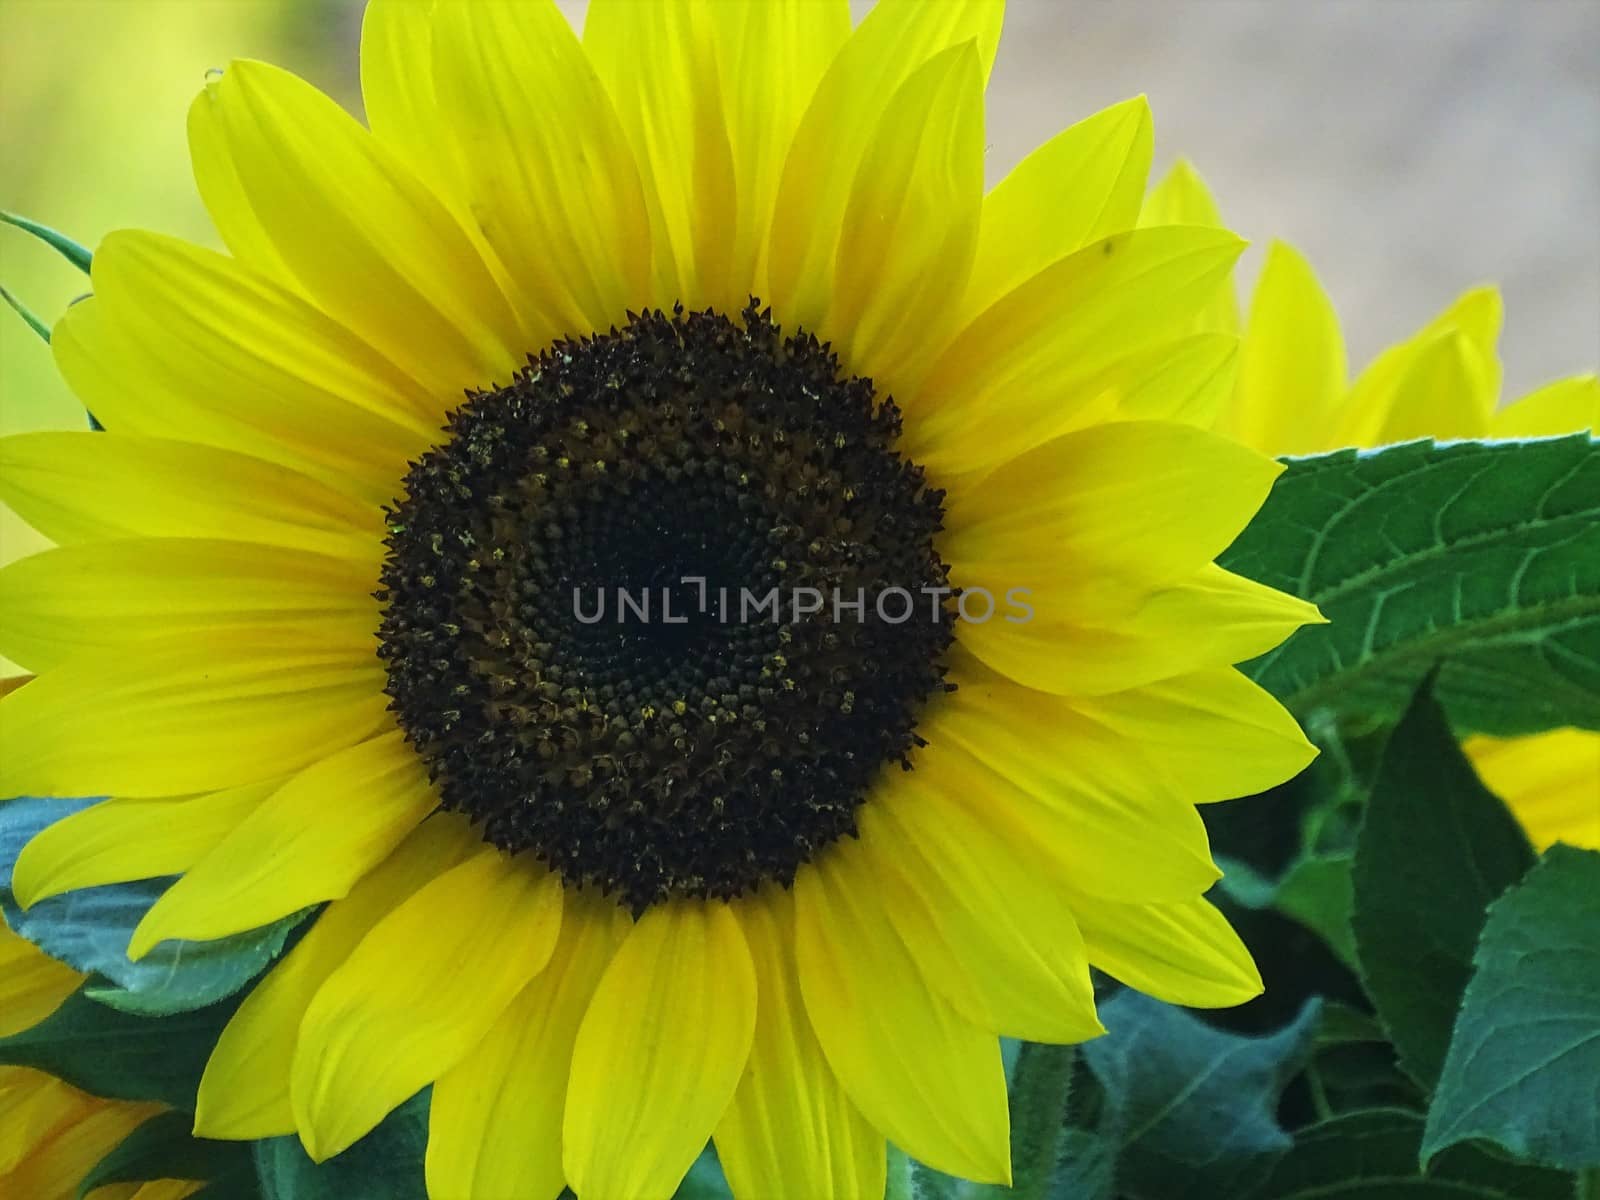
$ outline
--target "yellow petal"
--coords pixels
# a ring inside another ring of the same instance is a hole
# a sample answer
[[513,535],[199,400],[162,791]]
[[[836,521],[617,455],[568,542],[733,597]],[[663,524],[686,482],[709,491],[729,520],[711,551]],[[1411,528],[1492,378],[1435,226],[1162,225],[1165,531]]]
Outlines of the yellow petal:
[[1275,698],[1231,667],[1222,666],[1162,680],[1137,689],[1100,696],[1073,698],[1073,710],[1138,748],[1153,768],[1169,780],[1176,791],[1196,804],[1256,794],[1288,780],[1310,763],[1317,753],[1291,715]]
[[290,1091],[291,1067],[303,1017],[322,984],[344,963],[373,927],[415,892],[482,846],[464,817],[438,812],[353,887],[347,898],[331,902],[299,942],[252,991],[221,1034],[200,1083],[195,1127],[198,1135],[236,1141],[294,1133],[295,1123]]
[[[1217,203],[1197,169],[1187,159],[1179,158],[1161,181],[1152,188],[1146,198],[1138,222],[1139,227],[1170,225],[1200,225],[1220,228],[1224,224]],[[1231,284],[1219,291],[1194,320],[1192,327],[1197,332],[1214,331],[1236,335],[1240,328],[1238,298]]]
[[74,1200],[87,1169],[97,1163],[140,1125],[161,1110],[158,1105],[88,1103],[76,1118],[63,1124],[46,1140],[34,1148],[12,1173],[0,1179],[6,1196],[38,1200]]
[[[57,362],[87,407],[108,427],[118,431],[199,441],[323,470],[338,482],[352,475],[383,500],[392,496],[407,461],[429,445],[454,397],[433,395],[312,305],[221,255],[160,235],[125,230],[108,236],[94,254],[94,317],[84,326],[78,305],[67,316],[68,342],[55,348]],[[115,364],[110,372],[97,365],[108,358]]]
[[[15,1182],[11,1174],[58,1132],[82,1117],[100,1102],[62,1082],[30,1068],[0,1067],[0,1185],[9,1186]],[[0,1194],[12,1195],[11,1190]]]
[[725,902],[673,900],[650,909],[638,921],[604,973],[576,1037],[563,1130],[566,1178],[581,1197],[670,1198],[712,1133],[734,1093],[750,1052],[757,1010],[756,977],[743,931]]
[[130,539],[62,547],[25,558],[0,571],[0,608],[8,615],[0,650],[33,671],[45,671],[86,650],[111,650],[178,627],[193,630],[315,622],[353,630],[354,637],[377,628],[380,614],[371,593],[377,581],[371,568],[363,563],[281,547],[203,539]]
[[526,856],[510,859],[497,849],[487,848],[426,884],[381,920],[323,985],[305,1014],[292,1068],[291,1092],[297,1125],[309,1155],[319,1162],[343,1150],[369,1132],[394,1108],[458,1063],[489,1031],[521,989],[549,961],[561,923],[562,891],[559,879]]
[[1122,233],[1067,256],[997,301],[955,337],[922,384],[906,419],[905,452],[931,471],[963,472],[1001,463],[1047,441],[1071,426],[1076,409],[1100,396],[1093,382],[1112,364],[1154,342],[1178,334],[1200,304],[1221,285],[1244,243],[1228,233],[1201,228],[1174,227]]
[[1154,420],[1175,421],[1210,428],[1233,389],[1240,341],[1229,333],[1203,332],[1156,344],[1125,359],[1117,368],[1117,416],[1124,420]]
[[1004,6],[996,0],[949,0],[931,5],[918,0],[884,0],[873,8],[832,60],[800,122],[782,170],[773,220],[768,269],[769,299],[785,325],[817,328],[828,311],[838,239],[852,186],[870,140],[895,94],[916,69],[943,50],[975,39],[985,80],[998,45]]
[[[50,957],[0,924],[0,1037],[9,1037],[33,1026],[50,1016],[84,980],[84,976]],[[0,1162],[0,1173],[8,1168]]]
[[82,888],[181,874],[197,864],[281,785],[277,779],[181,799],[112,799],[85,809],[47,826],[24,847],[16,862],[11,889],[24,909],[46,898]]
[[583,48],[606,87],[641,170],[651,222],[655,268],[654,303],[665,306],[680,300],[692,309],[710,306],[738,311],[750,292],[751,278],[735,279],[732,271],[738,216],[737,184],[716,38],[719,27],[729,25],[722,12],[691,0],[664,0],[644,6],[627,0],[591,0],[584,25]]
[[195,537],[265,543],[374,564],[382,560],[384,528],[381,510],[285,467],[245,455],[184,442],[115,433],[86,431],[26,433],[0,439],[0,497],[40,532],[60,544],[129,537]]
[[1040,859],[1048,878],[1079,891],[1119,901],[1188,900],[1210,887],[1221,875],[1211,861],[1204,823],[1182,793],[1172,794],[1146,768],[1138,746],[1110,735],[1078,715],[1067,703],[966,668],[955,673],[959,690],[929,712],[918,728],[929,744],[915,755],[915,774],[949,803],[964,806],[1013,846],[1029,847]]
[[367,124],[375,136],[394,150],[419,177],[441,192],[450,189],[457,179],[458,166],[436,100],[433,79],[433,26],[434,0],[369,0],[363,13],[359,59],[362,98]]
[[[1169,422],[1117,422],[1092,427],[1052,440],[993,472],[976,486],[954,490],[949,497],[941,556],[955,568],[990,575],[1025,566],[1033,576],[1060,574],[1092,583],[1103,576],[1164,582],[1183,579],[1210,562],[1236,538],[1264,502],[1283,466],[1245,447],[1189,425]],[[1005,581],[1003,588],[1028,585],[1029,578]]]
[[1532,437],[1551,436],[1586,431],[1600,434],[1600,379],[1591,374],[1564,379],[1539,388],[1502,409],[1491,418],[1490,432],[1493,437]]
[[1495,400],[1488,365],[1470,339],[1457,331],[1445,332],[1420,348],[1396,384],[1388,414],[1376,436],[1377,444],[1390,444],[1422,438],[1442,439],[1487,436]]
[[1581,848],[1600,850],[1600,733],[1573,729],[1563,729],[1532,736],[1504,739],[1474,737],[1463,745],[1484,783],[1507,803],[1539,851],[1558,841]]
[[1024,159],[984,198],[977,256],[962,308],[973,316],[1052,263],[1092,243],[1133,226],[1139,214],[1153,147],[1153,122],[1147,99],[1141,95],[1107,108],[1067,128]]
[[507,381],[526,347],[521,329],[491,273],[447,209],[390,150],[318,91],[290,74],[263,63],[236,60],[206,91],[202,101],[211,103],[230,156],[258,220],[280,255],[319,307],[355,331],[439,395],[454,398],[465,388]]
[[377,732],[388,720],[382,668],[370,645],[329,638],[314,628],[231,629],[224,634],[186,633],[149,639],[107,655],[91,653],[76,658],[0,699],[0,795],[157,797],[219,789],[286,774],[346,748]]
[[233,257],[254,272],[293,292],[301,287],[257,217],[235,165],[232,152],[208,91],[204,90],[192,102],[187,115],[187,138],[193,173],[200,197],[221,239]]
[[1241,352],[1236,392],[1218,422],[1218,430],[1267,454],[1303,454],[1324,450],[1346,385],[1345,349],[1336,311],[1308,262],[1293,248],[1279,241],[1271,245],[1254,293]]
[[1186,902],[1155,905],[1127,905],[1087,899],[1075,906],[1091,963],[1131,987],[1169,1003],[1206,1008],[1234,1006],[1261,994],[1264,987],[1248,950],[1222,916],[1209,902],[1198,898]]
[[595,893],[570,890],[566,892],[560,937],[547,967],[527,985],[481,1042],[435,1083],[432,1095],[426,1169],[430,1196],[516,1197],[520,1200],[552,1200],[563,1190],[562,1125],[575,1038],[597,984],[631,924],[623,910]]
[[321,760],[289,780],[251,811],[237,827],[162,896],[134,929],[128,955],[137,960],[164,939],[209,940],[259,927],[315,903],[344,896],[357,881],[392,852],[437,807],[437,796],[415,751],[396,730]]
[[737,223],[732,240],[731,282],[743,282],[749,293],[766,298],[765,262],[781,172],[797,127],[825,71],[851,33],[851,17],[847,0],[771,0],[762,4],[719,5],[710,24],[728,103],[727,121],[738,199]]
[[961,1016],[949,1002],[928,987],[902,938],[895,930],[870,870],[872,862],[857,842],[841,840],[799,871],[794,884],[796,959],[806,1011],[829,1063],[866,1119],[910,1155],[940,1170],[979,1182],[1010,1183],[1009,1116],[1004,1072],[995,1035]]
[[771,888],[740,901],[735,910],[744,928],[756,971],[758,996],[756,1028],[748,1065],[733,1099],[715,1132],[718,1157],[735,1195],[742,1200],[796,1193],[817,1200],[879,1200],[885,1191],[886,1141],[860,1114],[828,1066],[804,1009],[793,947],[793,900],[786,889]]
[[893,96],[868,144],[847,201],[834,265],[835,293],[825,319],[817,328],[855,372],[870,376],[885,394],[904,394],[935,348],[948,337],[958,314],[952,299],[964,291],[976,246],[983,185],[983,72],[975,43],[970,41],[941,52],[917,69]]
[[[922,908],[889,903],[890,917],[923,966],[918,948],[935,938],[946,941],[966,971],[979,997],[979,1010],[966,1015],[1003,1035],[1054,1043],[1081,1042],[1104,1032],[1096,1016],[1088,964],[1070,906],[1035,868],[1030,851],[1008,841],[1008,832],[972,815],[966,806],[949,802],[915,770],[880,787],[859,814],[861,844],[876,857],[880,872],[899,871],[925,904]],[[946,994],[960,1008],[966,985]]]
[[1153,589],[1138,583],[1120,589],[1114,580],[1095,581],[1077,593],[1056,569],[1029,575],[1027,566],[971,574],[952,570],[951,582],[961,588],[984,588],[997,596],[1019,584],[1028,589],[1032,617],[1017,624],[1004,617],[962,626],[962,645],[990,667],[1030,687],[1053,694],[1092,696],[1138,687],[1188,672],[1247,661],[1280,644],[1299,627],[1324,621],[1315,606],[1210,564],[1185,581]]
[[651,245],[649,221],[637,168],[612,105],[570,26],[551,0],[530,0],[517,4],[439,3],[434,16],[434,78],[440,109],[465,171],[461,184],[486,239],[518,284],[518,306],[524,310],[530,349],[555,336],[605,330],[647,299]]
[[[1369,447],[1384,443],[1402,388],[1423,389],[1421,402],[1414,393],[1407,405],[1416,419],[1434,426],[1426,435],[1443,439],[1482,436],[1499,393],[1500,375],[1496,344],[1503,313],[1502,299],[1494,288],[1478,288],[1463,294],[1412,337],[1385,350],[1366,367],[1352,387],[1330,444]],[[1461,369],[1472,374],[1471,389],[1454,396],[1448,393],[1428,397],[1429,379],[1453,368],[1446,358],[1452,355],[1471,362]],[[1413,380],[1412,374],[1423,354],[1432,354],[1436,361]]]

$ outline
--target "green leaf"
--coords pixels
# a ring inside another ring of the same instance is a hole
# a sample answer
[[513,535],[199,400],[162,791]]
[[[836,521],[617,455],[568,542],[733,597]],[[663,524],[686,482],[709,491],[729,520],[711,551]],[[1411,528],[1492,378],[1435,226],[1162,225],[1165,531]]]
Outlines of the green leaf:
[[1400,713],[1422,676],[1443,661],[1438,696],[1459,732],[1528,733],[1568,725],[1600,730],[1600,442],[1583,435],[1514,442],[1417,443],[1289,460],[1265,507],[1220,561],[1229,569],[1317,603],[1331,624],[1302,629],[1278,648],[1244,666],[1244,671],[1300,715],[1326,709],[1368,727],[1387,723]]
[[1423,1123],[1419,1114],[1393,1109],[1374,1109],[1338,1116],[1298,1132],[1293,1149],[1276,1164],[1269,1179],[1251,1200],[1573,1200],[1573,1181],[1570,1175],[1500,1160],[1471,1146],[1440,1159],[1426,1177],[1417,1166]]
[[1468,987],[1428,1119],[1423,1152],[1427,1158],[1468,1138],[1489,1138],[1517,1156],[1569,1169],[1600,1167],[1600,854],[1556,844],[1524,881],[1491,906],[1475,958],[1476,970]]
[[145,1122],[106,1155],[84,1176],[76,1196],[82,1200],[95,1189],[118,1183],[137,1183],[161,1180],[200,1181],[231,1185],[231,1195],[239,1196],[255,1194],[255,1176],[251,1152],[247,1143],[214,1141],[196,1138],[191,1132],[192,1118],[186,1114],[168,1111]]
[[1531,866],[1534,856],[1523,831],[1501,801],[1480,783],[1425,685],[1393,733],[1375,778],[1355,857],[1353,926],[1363,978],[1378,1013],[1396,1044],[1402,1066],[1419,1082],[1430,1087],[1439,1077],[1456,1012],[1471,973],[1471,960],[1488,905]]
[[1200,1200],[1244,1194],[1261,1179],[1292,1142],[1275,1117],[1282,1090],[1307,1059],[1318,1019],[1319,1001],[1308,1001],[1292,1023],[1268,1037],[1248,1037],[1218,1030],[1185,1011],[1126,990],[1100,1006],[1109,1035],[1083,1045],[1082,1053],[1104,1092],[1104,1104],[1098,1132],[1118,1146],[1116,1175],[1119,1193],[1137,1200]]
[[1356,946],[1350,922],[1353,908],[1352,856],[1348,854],[1309,855],[1298,861],[1278,884],[1274,900],[1277,909],[1320,935],[1345,965],[1355,968],[1357,964]]
[[203,1009],[161,1017],[138,1017],[92,1001],[79,989],[49,1018],[0,1042],[0,1065],[30,1067],[49,1073],[91,1094],[114,1099],[159,1101],[192,1113],[197,1087],[206,1062],[222,1030],[238,1005],[232,1000]]
[[395,1110],[376,1129],[342,1153],[318,1165],[310,1159],[296,1136],[286,1136],[255,1142],[255,1162],[262,1193],[266,1200],[427,1200],[424,1165],[431,1089],[426,1089]]
[[0,220],[34,236],[54,249],[85,274],[90,274],[92,258],[91,252],[81,244],[56,230],[25,217],[0,209]]
[[10,890],[14,864],[23,847],[43,828],[98,801],[21,798],[0,805],[0,909],[12,930],[79,971],[102,977],[84,991],[88,998],[134,1014],[161,1015],[202,1008],[239,991],[279,955],[292,931],[314,910],[303,910],[262,928],[211,941],[168,941],[135,963],[125,954],[133,929],[174,880],[169,878],[83,889],[41,901],[25,912],[18,907]]

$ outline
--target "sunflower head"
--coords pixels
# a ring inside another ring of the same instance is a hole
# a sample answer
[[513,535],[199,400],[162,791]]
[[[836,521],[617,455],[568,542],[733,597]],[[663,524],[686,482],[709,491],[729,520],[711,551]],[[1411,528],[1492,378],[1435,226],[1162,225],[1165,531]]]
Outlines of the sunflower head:
[[181,875],[134,931],[134,956],[167,939],[216,939],[325,903],[316,923],[241,1005],[213,1054],[199,1093],[199,1131],[241,1139],[297,1133],[318,1159],[339,1153],[432,1084],[427,1178],[434,1197],[666,1196],[711,1137],[739,1197],[882,1195],[887,1140],[944,1171],[983,1181],[1009,1179],[1008,1109],[997,1035],[1070,1043],[1101,1033],[1089,968],[1186,1005],[1235,1004],[1260,990],[1250,956],[1203,894],[1218,877],[1195,804],[1262,791],[1300,770],[1314,753],[1288,715],[1230,665],[1269,650],[1316,611],[1213,564],[1266,497],[1278,465],[1196,425],[1231,379],[1235,339],[1205,323],[1242,243],[1204,224],[1139,224],[1152,132],[1142,97],[1069,127],[986,192],[982,96],[1001,28],[998,3],[884,1],[854,29],[844,0],[740,5],[594,0],[581,39],[546,0],[504,5],[373,0],[362,33],[367,129],[292,75],[244,61],[208,84],[189,118],[197,180],[229,254],[132,231],[109,237],[94,256],[94,291],[54,331],[56,361],[107,431],[0,443],[0,490],[59,547],[0,573],[9,620],[0,647],[40,675],[3,702],[0,791],[115,797],[48,828],[17,862],[20,900],[126,879]]

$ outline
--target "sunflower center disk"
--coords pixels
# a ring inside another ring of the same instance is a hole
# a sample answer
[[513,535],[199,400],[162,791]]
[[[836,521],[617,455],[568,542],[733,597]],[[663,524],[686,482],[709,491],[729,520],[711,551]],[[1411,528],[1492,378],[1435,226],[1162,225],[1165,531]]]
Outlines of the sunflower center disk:
[[922,703],[945,686],[943,657],[952,637],[947,570],[934,548],[944,498],[896,448],[899,411],[863,378],[843,378],[830,347],[807,335],[788,337],[754,304],[735,321],[717,313],[645,313],[609,334],[551,345],[506,387],[472,395],[447,425],[448,438],[415,463],[390,516],[380,641],[392,711],[438,782],[445,807],[471,815],[493,845],[536,852],[571,884],[598,886],[638,911],[671,896],[739,896],[767,879],[785,884],[818,849],[854,829],[856,810],[885,764],[907,759]]

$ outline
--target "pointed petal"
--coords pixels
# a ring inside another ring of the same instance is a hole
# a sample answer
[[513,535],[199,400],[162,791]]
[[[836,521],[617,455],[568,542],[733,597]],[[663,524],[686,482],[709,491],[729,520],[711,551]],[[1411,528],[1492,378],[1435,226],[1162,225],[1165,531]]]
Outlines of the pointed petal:
[[[0,1037],[10,1037],[46,1019],[83,981],[83,976],[64,964],[50,958],[27,941],[11,932],[0,923]],[[7,1168],[0,1161],[0,1173]]]
[[578,1195],[666,1199],[671,1196],[712,1133],[732,1097],[750,1054],[757,1009],[756,979],[745,937],[728,906],[720,901],[670,901],[643,914],[603,975],[579,1030],[573,1056],[563,1133],[566,1176]]
[[665,0],[642,6],[627,0],[591,0],[584,25],[583,48],[606,87],[639,165],[651,221],[655,269],[654,303],[665,306],[681,300],[691,309],[710,306],[738,311],[749,293],[751,279],[735,280],[732,273],[738,206],[737,184],[716,37],[717,28],[731,23],[722,11],[686,0]]
[[[1140,214],[1138,228],[1168,225],[1196,225],[1220,228],[1225,227],[1218,205],[1197,169],[1187,159],[1179,158],[1161,181],[1150,190]],[[1234,287],[1230,282],[1207,303],[1193,321],[1191,327],[1195,332],[1218,332],[1236,335],[1240,329],[1239,303]]]
[[757,1023],[749,1061],[734,1098],[714,1133],[719,1160],[737,1199],[753,1200],[794,1190],[814,1200],[881,1200],[886,1186],[885,1138],[862,1117],[827,1064],[804,1010],[793,947],[793,899],[786,889],[771,889],[740,901],[735,910],[745,930],[757,976]]
[[1024,159],[984,198],[978,254],[962,307],[970,318],[1046,267],[1089,244],[1133,227],[1138,217],[1153,149],[1153,123],[1148,101],[1142,95],[1107,108],[1067,128]]
[[1235,539],[1264,502],[1283,466],[1252,450],[1192,426],[1166,422],[1117,422],[1094,426],[1056,439],[1001,467],[978,484],[950,496],[942,555],[952,565],[980,573],[1032,564],[1053,569],[1032,574],[1067,574],[1091,581],[1100,577],[1168,582],[1185,578],[1209,563]]
[[0,650],[32,671],[47,671],[85,650],[112,650],[173,629],[209,630],[234,626],[317,623],[356,631],[377,629],[380,614],[371,593],[377,581],[368,564],[281,547],[203,539],[132,539],[62,547],[20,560],[0,570],[0,609],[8,613]]
[[1271,245],[1254,293],[1242,347],[1236,391],[1231,404],[1225,407],[1217,429],[1267,454],[1305,454],[1325,449],[1346,385],[1345,349],[1336,311],[1308,262],[1293,248],[1279,241]]
[[520,1200],[553,1200],[566,1185],[562,1159],[562,1125],[575,1038],[596,986],[632,922],[615,904],[594,894],[570,890],[565,895],[561,933],[548,966],[525,987],[482,1041],[433,1085],[426,1169],[430,1196],[516,1197]]
[[374,1128],[390,1111],[455,1065],[486,1035],[525,984],[545,967],[554,947],[561,922],[562,890],[559,879],[526,856],[509,859],[498,849],[486,848],[425,885],[381,920],[323,985],[305,1014],[292,1068],[291,1093],[297,1125],[308,1152],[318,1163],[342,1151]]
[[221,1034],[199,1085],[195,1129],[200,1136],[230,1140],[247,1140],[295,1133],[295,1121],[291,1098],[291,1068],[301,1023],[312,1000],[327,979],[346,961],[373,927],[422,887],[482,847],[466,820],[457,814],[437,813],[353,887],[348,897],[330,903],[296,946],[255,986]]
[[411,173],[398,156],[314,88],[285,71],[255,61],[236,61],[204,92],[259,225],[309,296],[329,315],[342,322],[443,397],[508,379],[526,348],[523,333],[491,273],[444,205]]
[[[838,239],[853,180],[862,164],[869,141],[895,93],[917,68],[941,51],[975,39],[985,80],[998,45],[1003,6],[995,0],[951,0],[933,5],[916,0],[887,0],[876,5],[844,44],[820,82],[798,126],[781,174],[769,250],[768,297],[786,325],[816,328],[828,311]],[[816,169],[819,163],[830,164],[826,171]]]
[[464,172],[461,185],[486,239],[518,285],[517,301],[528,317],[528,345],[537,346],[553,337],[606,329],[649,296],[650,227],[638,170],[613,107],[571,27],[551,0],[530,0],[517,4],[440,3],[435,9],[433,70],[439,105]]
[[1316,606],[1209,564],[1187,580],[1153,589],[1142,583],[1120,588],[1114,580],[1097,581],[1091,590],[1075,595],[1057,571],[1030,575],[1026,568],[968,574],[952,570],[951,583],[960,588],[984,588],[997,597],[1018,584],[1026,590],[1031,616],[1014,624],[1004,617],[963,627],[963,646],[992,668],[1029,687],[1054,694],[1092,696],[1134,688],[1198,670],[1244,662],[1278,645],[1303,625],[1325,623]]
[[377,732],[388,720],[382,668],[369,644],[325,637],[312,629],[278,627],[152,638],[109,655],[83,654],[0,699],[0,794],[55,796],[111,795],[154,797],[219,789],[282,775],[336,753]]
[[1497,437],[1528,437],[1551,436],[1584,431],[1600,434],[1600,378],[1590,374],[1564,379],[1539,388],[1497,412],[1491,419],[1491,435]]
[[282,780],[270,780],[182,799],[111,799],[73,814],[46,827],[26,845],[16,860],[11,889],[24,909],[48,897],[83,888],[181,874],[197,864],[279,787]]
[[1010,1183],[1009,1115],[1004,1072],[995,1035],[964,1018],[943,997],[929,989],[908,948],[894,928],[870,871],[871,861],[858,843],[842,839],[798,872],[795,883],[796,959],[806,1011],[828,1061],[865,1117],[906,1153],[937,1169],[978,1182]]
[[1028,280],[983,312],[955,337],[924,380],[908,414],[904,436],[905,452],[932,471],[971,472],[1006,461],[1070,429],[1079,409],[1099,397],[1101,389],[1090,386],[1110,365],[1154,342],[1181,333],[1205,299],[1220,287],[1244,243],[1225,231],[1177,227],[1121,233],[1070,255]]
[[184,537],[213,538],[283,546],[374,564],[382,560],[384,530],[382,512],[307,476],[259,458],[185,442],[107,432],[30,432],[0,439],[0,498],[43,534],[60,544],[128,537]]
[[975,42],[969,41],[941,52],[913,72],[891,99],[866,148],[846,205],[834,264],[835,294],[818,331],[858,373],[869,375],[886,394],[905,394],[933,350],[947,339],[958,314],[952,299],[964,291],[976,247],[983,186],[983,70]]
[[[1097,1018],[1087,959],[1072,913],[1061,892],[1034,868],[1032,851],[1009,841],[1007,832],[975,817],[966,806],[950,802],[915,771],[881,788],[860,813],[861,843],[876,860],[878,873],[899,871],[926,907],[889,904],[890,917],[920,963],[927,960],[918,950],[937,938],[950,946],[979,996],[977,1010],[966,1015],[1003,1035],[1059,1044],[1084,1041],[1105,1032]],[[951,1002],[962,1008],[966,985],[947,994]]]
[[1247,949],[1220,913],[1209,902],[1199,898],[1175,904],[1125,905],[1086,900],[1075,906],[1091,963],[1129,986],[1169,1003],[1201,1008],[1232,1007],[1260,995],[1264,985]]
[[437,807],[437,795],[418,756],[397,730],[329,756],[296,775],[252,811],[238,826],[161,897],[135,928],[128,952],[136,960],[165,939],[210,940],[258,927],[313,904],[346,895],[357,881],[393,851]]

